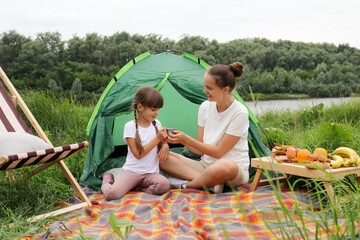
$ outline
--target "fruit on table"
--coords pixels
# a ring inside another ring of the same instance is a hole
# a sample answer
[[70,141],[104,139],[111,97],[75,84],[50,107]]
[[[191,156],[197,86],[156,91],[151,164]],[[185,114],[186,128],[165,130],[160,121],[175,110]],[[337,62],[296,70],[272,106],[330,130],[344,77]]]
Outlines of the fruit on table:
[[296,158],[297,154],[295,147],[291,147],[293,146],[289,147],[288,146],[286,153],[287,158],[293,159]]
[[326,162],[330,163],[331,161],[331,160],[324,156],[322,153],[318,152],[317,153],[311,154],[308,155],[309,158],[313,161],[319,161]]
[[[351,163],[356,165],[356,166],[360,165],[360,158],[357,153],[353,149],[346,147],[340,147],[336,149],[335,150],[335,151],[329,155],[338,155],[344,158],[349,158]],[[348,162],[347,164],[349,165]],[[345,163],[345,160],[344,161]],[[345,164],[344,165],[345,167]]]
[[302,149],[298,151],[296,158],[299,163],[305,164],[311,161],[311,158],[308,156],[312,153],[308,150],[306,149]]
[[332,155],[331,156],[334,161],[331,162],[332,169],[333,168],[338,168],[342,166],[344,162],[344,160],[341,156],[334,154]]
[[356,163],[353,163],[357,166],[359,166],[360,164],[360,156],[358,155],[357,154],[357,159]]
[[315,160],[317,161],[312,161],[305,164],[305,167],[311,169],[318,169],[329,168],[329,166],[326,162],[322,161],[319,161]]
[[[322,168],[328,168],[330,165],[327,163],[331,163],[331,168],[348,167],[355,165],[356,166],[360,166],[360,156],[353,149],[346,147],[341,147],[337,148],[334,152],[328,153],[326,149],[320,147],[315,149],[312,153],[306,149],[295,148],[295,146],[275,144],[275,146],[272,150],[273,155],[276,156],[286,155],[286,161],[281,157],[281,162],[291,161],[300,163],[305,165],[307,168],[314,169],[321,167]],[[334,160],[330,160],[330,158]]]
[[327,158],[328,156],[327,150],[323,148],[316,148],[313,152],[313,154],[320,153]]
[[346,167],[351,167],[352,165],[351,159],[349,158],[343,158],[344,161],[343,166]]

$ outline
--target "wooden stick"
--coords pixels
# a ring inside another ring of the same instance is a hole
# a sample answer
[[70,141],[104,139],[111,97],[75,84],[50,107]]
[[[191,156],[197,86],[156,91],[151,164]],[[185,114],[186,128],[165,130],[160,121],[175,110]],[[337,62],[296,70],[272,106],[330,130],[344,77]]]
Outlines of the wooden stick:
[[84,192],[76,180],[73,176],[70,171],[67,167],[63,160],[62,160],[58,162],[58,164],[71,184],[72,186],[75,190],[82,201],[87,203],[88,206],[90,206],[92,205],[89,199]]
[[0,68],[0,75],[11,94],[15,96],[15,99],[18,104],[30,122],[33,127],[40,137],[41,138],[50,145],[53,146],[51,142],[46,135],[29,109],[9,79],[1,67]]
[[63,214],[71,212],[75,210],[81,209],[82,208],[87,206],[89,205],[85,202],[84,202],[82,203],[81,203],[67,207],[62,209],[56,210],[52,212],[40,215],[33,217],[27,219],[27,221],[32,222],[34,222],[38,220],[50,217],[58,216]]

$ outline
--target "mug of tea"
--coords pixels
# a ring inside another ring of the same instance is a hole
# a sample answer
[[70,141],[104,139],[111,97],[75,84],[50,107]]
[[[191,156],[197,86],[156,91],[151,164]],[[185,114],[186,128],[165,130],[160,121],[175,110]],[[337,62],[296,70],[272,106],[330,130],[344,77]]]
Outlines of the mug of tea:
[[[176,128],[167,128],[166,130],[168,135],[171,134],[176,134],[172,131],[176,130]],[[169,135],[169,137],[170,137],[170,136]]]

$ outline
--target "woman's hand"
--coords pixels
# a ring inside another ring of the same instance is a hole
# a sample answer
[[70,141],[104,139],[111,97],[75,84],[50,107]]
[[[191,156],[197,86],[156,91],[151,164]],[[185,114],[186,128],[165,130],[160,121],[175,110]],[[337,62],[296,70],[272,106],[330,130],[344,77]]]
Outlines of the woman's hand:
[[166,161],[168,159],[169,153],[169,145],[165,142],[163,142],[162,146],[158,153],[159,161],[162,162]]
[[168,143],[175,144],[180,144],[178,143],[185,145],[186,140],[188,136],[187,134],[186,136],[186,134],[182,132],[177,130],[173,130],[174,134],[169,134],[169,136],[167,140]]

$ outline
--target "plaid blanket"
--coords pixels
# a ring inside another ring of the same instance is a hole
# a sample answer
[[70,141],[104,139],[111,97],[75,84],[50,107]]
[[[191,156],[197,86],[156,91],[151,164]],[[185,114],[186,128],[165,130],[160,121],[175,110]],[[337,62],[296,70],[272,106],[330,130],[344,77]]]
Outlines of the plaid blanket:
[[[66,215],[64,219],[48,226],[48,233],[35,239],[61,239],[65,238],[78,239],[82,236],[93,239],[119,239],[109,223],[109,214],[113,213],[117,219],[129,219],[135,228],[131,229],[128,239],[236,239],[244,238],[249,239],[320,239],[327,238],[327,232],[340,231],[345,231],[345,228],[333,229],[331,217],[326,226],[322,226],[317,215],[321,210],[310,206],[307,202],[309,193],[298,191],[294,194],[289,191],[281,191],[281,205],[272,189],[261,187],[255,192],[249,192],[249,184],[237,191],[219,194],[210,194],[203,191],[193,190],[171,190],[160,196],[147,194],[142,192],[130,192],[120,199],[115,201],[106,201],[102,193],[94,193],[90,198],[94,204],[91,208],[79,210],[74,213]],[[120,229],[124,235],[125,227]],[[337,220],[341,224],[342,218]]]

